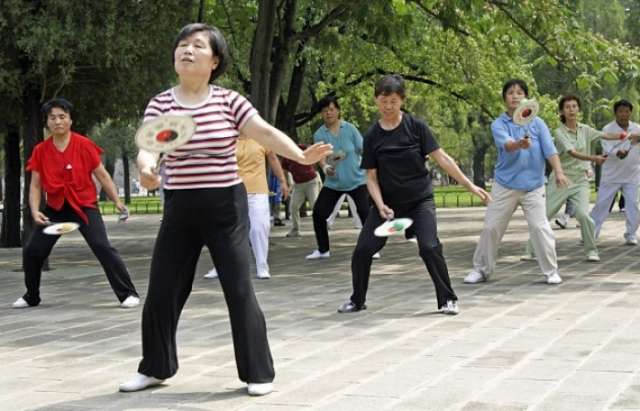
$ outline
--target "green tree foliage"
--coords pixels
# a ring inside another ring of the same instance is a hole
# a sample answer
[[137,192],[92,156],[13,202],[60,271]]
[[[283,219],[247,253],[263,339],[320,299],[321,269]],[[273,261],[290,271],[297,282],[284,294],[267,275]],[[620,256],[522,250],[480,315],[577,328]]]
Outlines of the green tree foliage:
[[[173,78],[171,63],[171,43],[178,29],[193,18],[194,0],[125,1],[107,0],[96,2],[79,2],[67,0],[5,0],[0,8],[0,77],[0,129],[20,130],[22,134],[24,159],[28,158],[35,144],[42,140],[43,121],[39,109],[43,101],[62,94],[75,104],[74,127],[84,133],[104,118],[138,116],[150,96],[164,87]],[[24,216],[24,226],[27,234],[32,226],[28,208]],[[30,176],[27,172],[23,203],[27,203]]]
[[377,116],[372,98],[373,82],[384,73],[402,73],[409,82],[408,110],[428,120],[444,148],[458,159],[466,172],[473,172],[476,182],[482,185],[485,174],[491,174],[494,153],[489,125],[502,109],[500,88],[505,79],[519,77],[529,82],[532,95],[542,103],[542,116],[552,127],[557,125],[556,100],[563,93],[577,93],[584,99],[584,120],[599,127],[610,118],[611,101],[623,97],[635,100],[638,95],[640,28],[640,4],[635,0],[361,0],[188,0],[72,2],[68,0],[30,1],[4,0],[0,18],[0,101],[10,102],[0,107],[0,122],[18,124],[23,132],[26,155],[39,129],[37,107],[44,99],[62,93],[74,101],[79,110],[74,119],[81,132],[112,117],[118,124],[139,117],[147,98],[173,83],[170,49],[177,30],[199,13],[204,21],[221,28],[229,43],[233,63],[221,83],[247,94],[265,118],[300,141],[309,141],[318,123],[317,100],[330,93],[340,97],[344,116],[364,130]]

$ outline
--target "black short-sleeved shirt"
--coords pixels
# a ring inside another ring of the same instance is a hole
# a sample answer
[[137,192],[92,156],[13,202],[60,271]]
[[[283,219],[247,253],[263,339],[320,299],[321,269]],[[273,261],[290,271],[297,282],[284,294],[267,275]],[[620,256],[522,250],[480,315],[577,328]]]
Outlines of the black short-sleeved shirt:
[[376,169],[384,201],[388,205],[409,203],[432,197],[433,191],[430,175],[425,163],[427,154],[439,149],[439,145],[425,122],[403,112],[401,124],[393,130],[384,130],[377,122],[371,126],[364,136],[363,151],[361,169]]

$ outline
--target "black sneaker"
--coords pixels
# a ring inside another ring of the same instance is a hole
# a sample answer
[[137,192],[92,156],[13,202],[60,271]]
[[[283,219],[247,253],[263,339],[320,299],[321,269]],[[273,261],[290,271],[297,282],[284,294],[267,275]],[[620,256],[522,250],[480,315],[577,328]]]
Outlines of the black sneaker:
[[366,310],[367,308],[366,304],[364,304],[360,307],[357,307],[353,302],[349,301],[341,305],[338,309],[338,313],[346,313],[357,312],[362,310]]

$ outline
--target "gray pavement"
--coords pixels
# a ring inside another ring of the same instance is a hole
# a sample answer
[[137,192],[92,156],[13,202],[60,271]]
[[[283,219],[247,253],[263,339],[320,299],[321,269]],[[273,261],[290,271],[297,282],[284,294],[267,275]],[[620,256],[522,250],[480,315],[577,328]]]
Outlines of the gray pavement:
[[[624,216],[615,214],[607,221],[600,242],[602,263],[585,263],[578,241],[580,229],[555,230],[563,285],[547,286],[535,263],[518,261],[527,236],[524,219],[518,210],[503,241],[498,268],[490,282],[479,285],[462,285],[482,224],[484,208],[439,210],[439,229],[456,292],[460,299],[461,314],[454,317],[437,314],[433,287],[414,245],[398,238],[391,239],[374,265],[366,312],[338,315],[335,308],[350,295],[350,257],[358,232],[347,218],[340,218],[331,233],[332,259],[307,263],[303,257],[315,248],[310,219],[303,219],[303,238],[285,239],[286,228],[274,229],[271,244],[271,280],[255,280],[257,295],[266,316],[276,369],[275,392],[265,397],[249,398],[237,377],[226,309],[218,281],[201,278],[212,262],[206,251],[200,260],[193,291],[183,313],[178,332],[180,371],[160,387],[137,393],[116,393],[117,386],[135,372],[140,356],[140,309],[120,310],[101,269],[77,232],[62,238],[51,257],[52,271],[43,274],[41,307],[23,310],[10,309],[10,304],[24,292],[19,250],[0,250],[0,410],[239,410],[248,411],[295,410],[541,410],[640,409],[640,317],[639,302],[640,247],[623,246]],[[112,243],[120,250],[143,297],[146,292],[150,256],[160,216],[133,216],[129,222],[118,225],[113,217],[106,219]]]

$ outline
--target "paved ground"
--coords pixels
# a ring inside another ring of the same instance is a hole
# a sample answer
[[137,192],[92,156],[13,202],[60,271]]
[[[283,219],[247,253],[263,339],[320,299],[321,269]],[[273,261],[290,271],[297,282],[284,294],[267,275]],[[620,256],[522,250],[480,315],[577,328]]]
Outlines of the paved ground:
[[[23,291],[18,250],[0,250],[0,310],[0,409],[71,410],[141,410],[145,409],[270,411],[275,410],[521,410],[640,409],[640,323],[639,296],[640,248],[622,245],[623,220],[619,213],[607,222],[601,240],[602,264],[583,263],[576,229],[556,231],[563,285],[546,286],[536,264],[518,261],[526,236],[526,227],[519,211],[505,238],[498,270],[490,282],[479,286],[462,285],[482,223],[483,209],[439,210],[439,229],[462,310],[456,318],[436,314],[434,291],[414,245],[394,238],[383,251],[383,259],[374,262],[367,312],[341,316],[334,311],[350,293],[349,257],[357,234],[349,219],[341,218],[332,232],[332,259],[320,262],[304,262],[304,255],[314,249],[309,219],[305,219],[303,239],[284,239],[285,227],[273,231],[271,260],[273,279],[255,281],[258,297],[266,315],[276,368],[276,392],[258,399],[248,398],[236,375],[226,310],[217,280],[205,280],[198,274],[178,331],[181,368],[178,374],[157,389],[131,394],[116,393],[117,385],[134,373],[140,354],[140,310],[120,310],[99,267],[77,233],[63,238],[50,258],[54,269],[43,276],[43,305],[26,311],[7,308]],[[149,257],[160,217],[148,215],[118,225],[112,217],[107,220],[112,242],[122,253],[142,294],[146,291]],[[207,271],[211,260],[205,252],[198,267],[200,275]]]

